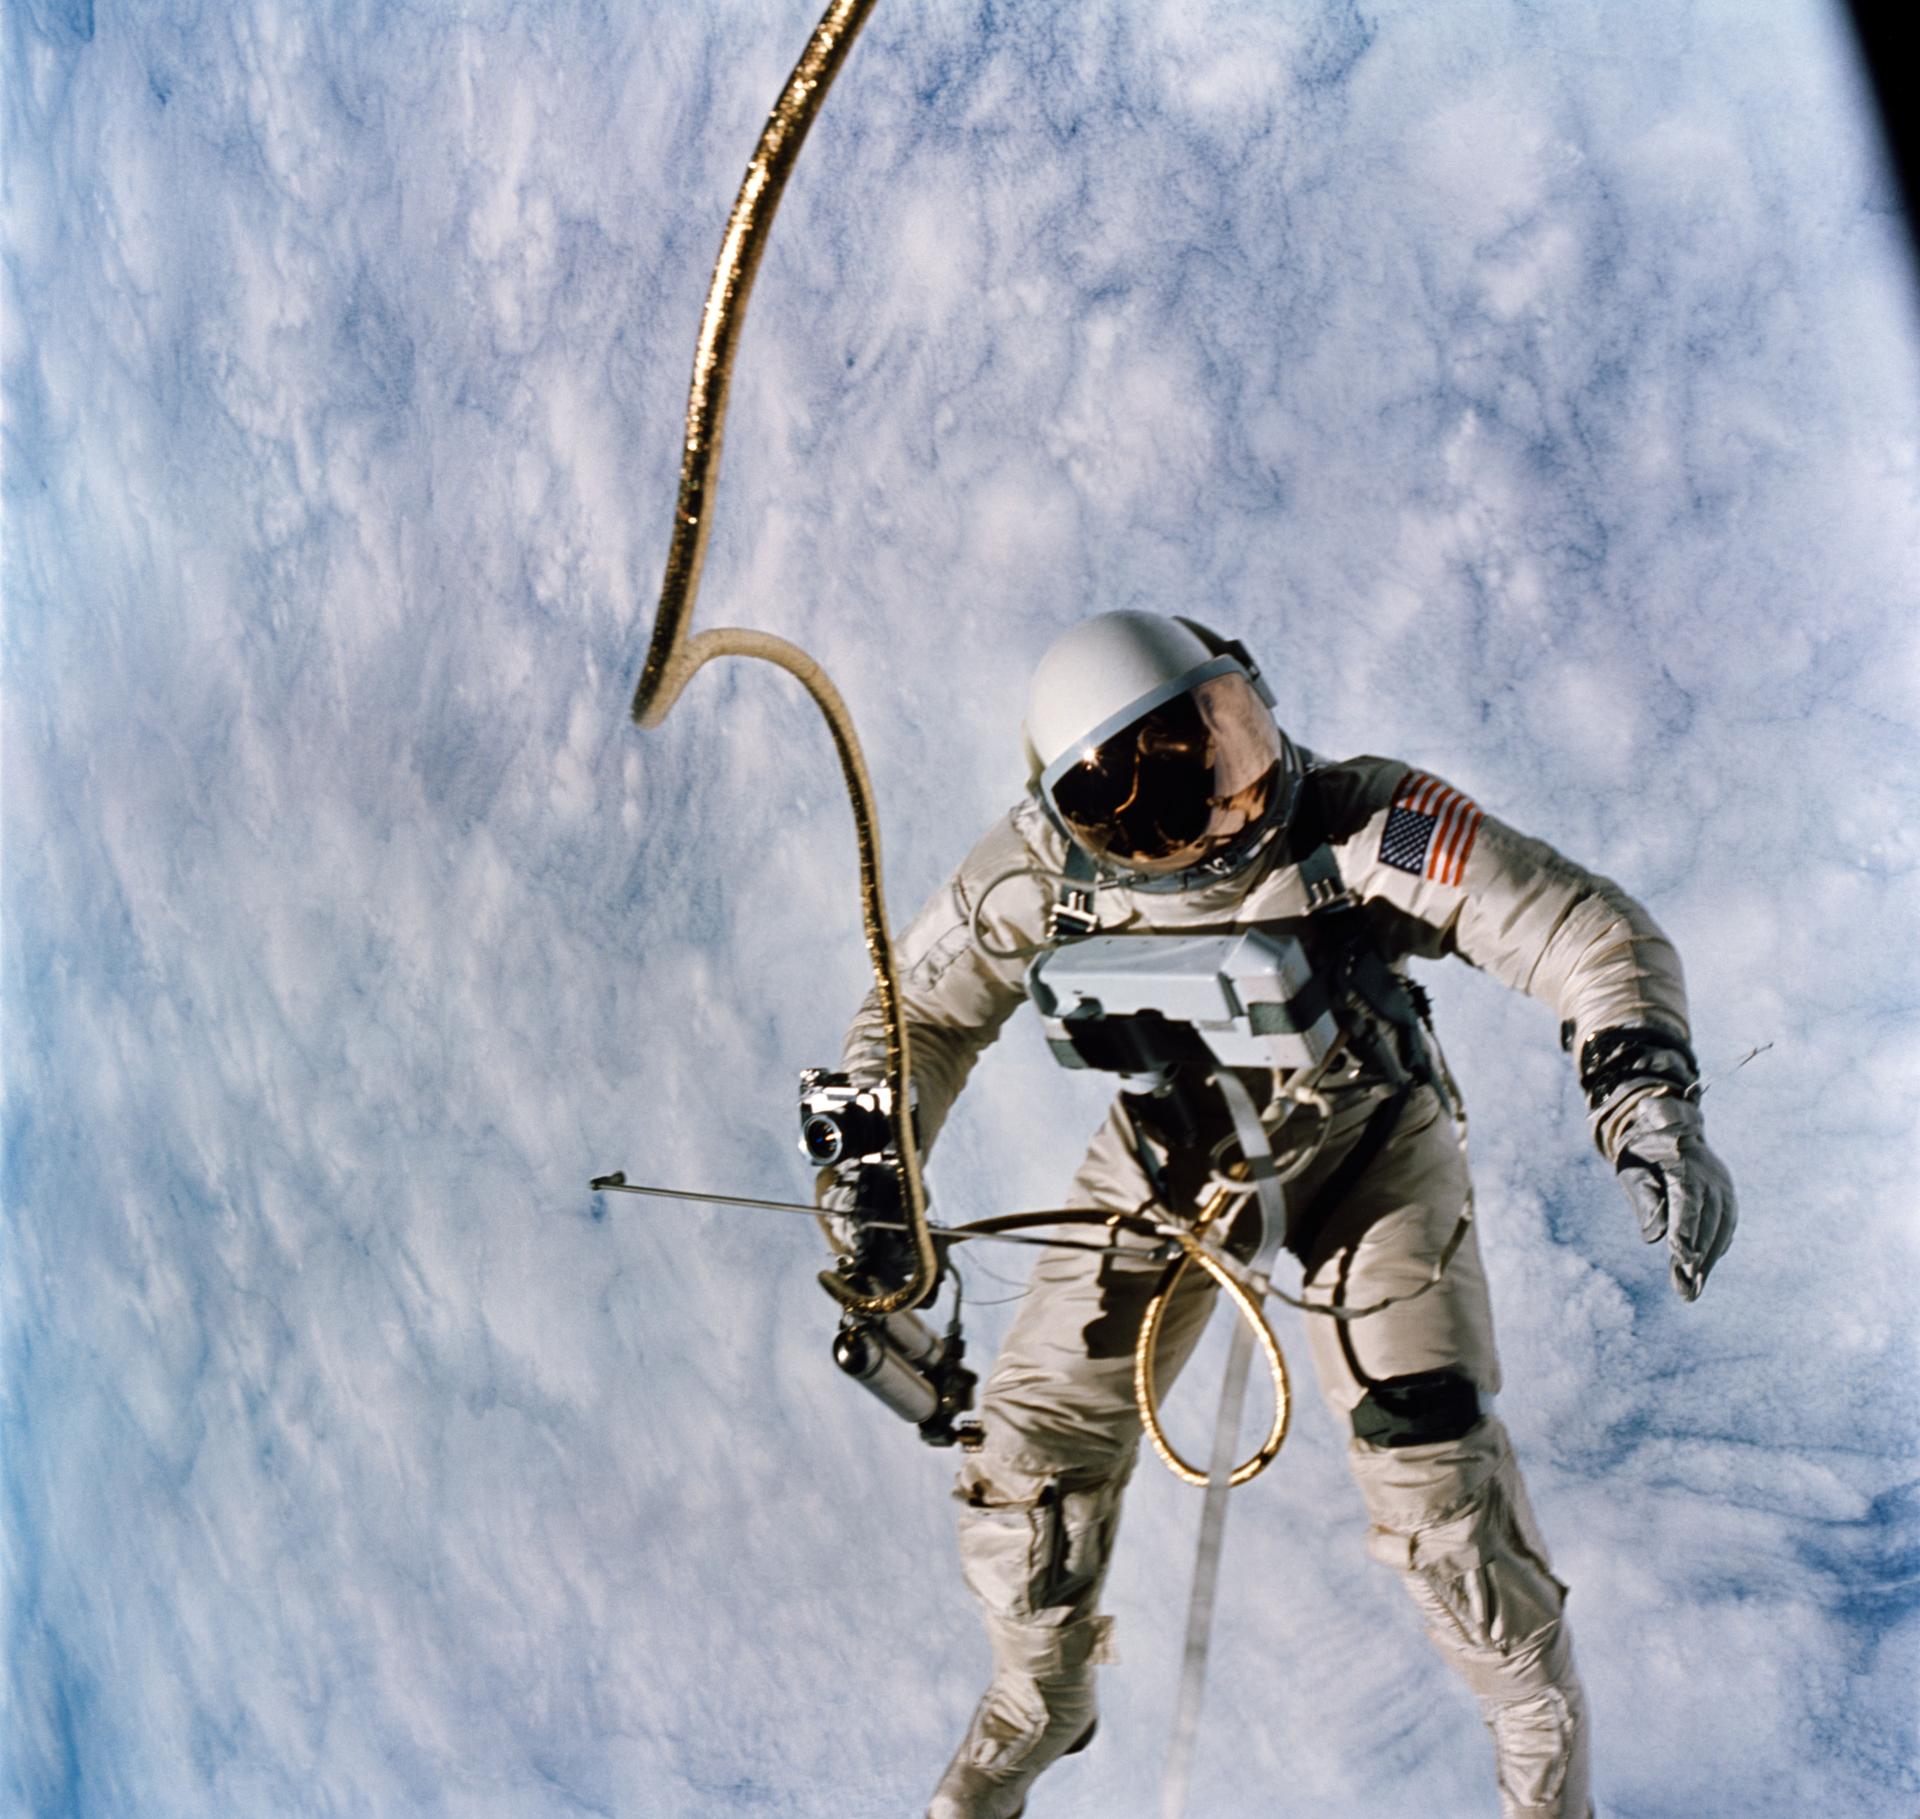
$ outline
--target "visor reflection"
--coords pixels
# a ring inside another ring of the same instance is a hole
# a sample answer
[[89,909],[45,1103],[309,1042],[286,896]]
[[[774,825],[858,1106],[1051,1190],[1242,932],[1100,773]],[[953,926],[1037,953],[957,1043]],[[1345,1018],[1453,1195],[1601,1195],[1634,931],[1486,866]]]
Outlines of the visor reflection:
[[1076,838],[1089,852],[1140,872],[1159,875],[1186,869],[1222,853],[1265,816],[1279,783],[1282,743],[1270,713],[1243,675],[1228,674],[1210,678],[1132,722],[1056,780],[1052,792],[1055,807]]

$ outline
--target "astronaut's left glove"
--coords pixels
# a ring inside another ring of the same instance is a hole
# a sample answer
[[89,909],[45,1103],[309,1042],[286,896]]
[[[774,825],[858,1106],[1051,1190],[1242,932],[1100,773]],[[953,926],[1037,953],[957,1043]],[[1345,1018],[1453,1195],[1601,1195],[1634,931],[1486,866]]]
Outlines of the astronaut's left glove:
[[1669,1244],[1671,1274],[1675,1289],[1688,1302],[1698,1297],[1712,1268],[1730,1245],[1737,1221],[1736,1196],[1729,1172],[1705,1140],[1701,1112],[1696,1102],[1659,1093],[1638,1100],[1620,1124],[1623,1144],[1615,1158],[1615,1167],[1639,1220],[1643,1237],[1649,1244],[1665,1236]]
[[1588,1040],[1581,1056],[1581,1078],[1594,1114],[1595,1139],[1618,1173],[1648,1243],[1667,1238],[1675,1290],[1688,1302],[1698,1297],[1713,1266],[1730,1246],[1737,1221],[1736,1197],[1729,1172],[1707,1143],[1698,1098],[1698,1070],[1688,1045],[1660,1030],[1637,1029],[1604,1031]]

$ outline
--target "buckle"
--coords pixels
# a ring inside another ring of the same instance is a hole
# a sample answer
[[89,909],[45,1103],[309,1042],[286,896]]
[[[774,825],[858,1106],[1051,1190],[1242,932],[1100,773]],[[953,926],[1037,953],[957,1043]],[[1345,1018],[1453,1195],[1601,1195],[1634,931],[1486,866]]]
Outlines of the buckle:
[[1354,908],[1355,902],[1342,880],[1336,876],[1318,876],[1306,880],[1306,908],[1309,915],[1323,914],[1329,911]]
[[1049,941],[1054,942],[1083,938],[1093,933],[1098,924],[1093,892],[1076,888],[1062,891],[1050,907],[1046,930]]

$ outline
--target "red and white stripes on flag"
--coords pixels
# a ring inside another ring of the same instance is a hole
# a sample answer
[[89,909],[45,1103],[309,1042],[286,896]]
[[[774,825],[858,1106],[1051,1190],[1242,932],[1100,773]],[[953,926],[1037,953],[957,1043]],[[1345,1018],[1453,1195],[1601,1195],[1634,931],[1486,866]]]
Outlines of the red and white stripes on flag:
[[1426,772],[1410,771],[1396,792],[1381,841],[1380,858],[1386,863],[1413,874],[1449,885],[1460,885],[1483,813],[1470,798]]

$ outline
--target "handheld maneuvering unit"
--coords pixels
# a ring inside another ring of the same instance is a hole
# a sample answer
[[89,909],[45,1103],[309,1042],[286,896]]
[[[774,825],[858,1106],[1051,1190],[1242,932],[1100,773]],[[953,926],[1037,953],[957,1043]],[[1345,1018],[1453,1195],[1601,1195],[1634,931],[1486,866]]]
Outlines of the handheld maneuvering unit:
[[[908,1278],[912,1264],[902,1212],[891,1122],[891,1095],[885,1085],[857,1089],[846,1074],[810,1067],[799,1075],[800,1152],[817,1168],[835,1171],[825,1210],[836,1219],[836,1236],[847,1245],[838,1271],[843,1280],[863,1287],[889,1288]],[[909,1308],[878,1316],[846,1308],[832,1348],[835,1363],[935,1446],[970,1445],[977,1439],[978,1426],[957,1419],[972,1407],[977,1375],[966,1367],[957,1296],[953,1318],[943,1334]],[[844,1210],[833,1203],[844,1196]]]

